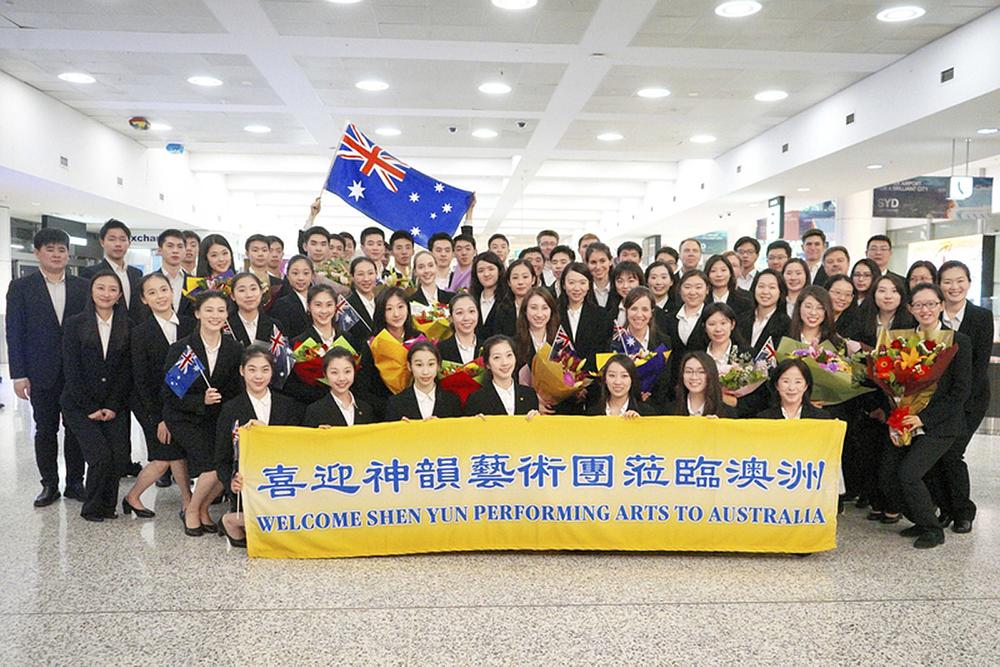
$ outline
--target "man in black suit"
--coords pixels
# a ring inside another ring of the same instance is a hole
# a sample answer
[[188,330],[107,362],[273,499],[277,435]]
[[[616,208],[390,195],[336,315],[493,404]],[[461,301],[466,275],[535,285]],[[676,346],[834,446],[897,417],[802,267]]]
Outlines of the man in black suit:
[[[69,255],[69,236],[63,231],[46,227],[36,234],[33,242],[35,254],[41,266],[40,271],[11,282],[7,294],[6,331],[11,375],[16,395],[23,400],[30,400],[35,424],[35,446],[36,460],[41,476],[42,490],[33,502],[36,507],[48,506],[59,498],[58,435],[60,420],[60,398],[64,382],[62,367],[62,342],[63,324],[68,317],[83,310],[89,297],[87,280],[70,275],[66,271]],[[66,467],[65,496],[82,501],[84,497],[83,481],[84,459],[78,442],[67,428],[64,443],[64,455]]]
[[127,265],[125,259],[131,240],[131,231],[124,222],[111,218],[99,230],[100,243],[104,251],[104,257],[100,263],[80,269],[80,276],[88,281],[101,269],[110,269],[121,279],[123,290],[122,297],[131,321],[136,321],[144,315],[138,291],[142,273],[139,269]]
[[812,228],[804,232],[801,237],[804,259],[808,266],[812,285],[824,286],[827,278],[822,259],[824,251],[827,247],[827,240],[824,232],[818,228]]
[[878,266],[882,275],[892,274],[898,277],[905,285],[905,281],[904,277],[889,270],[888,268],[892,254],[892,246],[890,238],[886,235],[878,234],[869,238],[866,244],[866,257],[874,261]]

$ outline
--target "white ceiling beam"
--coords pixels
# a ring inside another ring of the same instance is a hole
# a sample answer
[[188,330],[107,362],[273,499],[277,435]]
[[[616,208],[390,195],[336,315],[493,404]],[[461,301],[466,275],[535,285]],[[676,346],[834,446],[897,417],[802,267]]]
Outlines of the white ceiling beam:
[[615,50],[610,54],[615,58],[616,64],[647,67],[665,67],[681,69],[714,69],[806,71],[823,73],[838,72],[875,72],[902,58],[905,54],[874,54],[787,52],[764,49],[726,49],[671,47],[629,47]]

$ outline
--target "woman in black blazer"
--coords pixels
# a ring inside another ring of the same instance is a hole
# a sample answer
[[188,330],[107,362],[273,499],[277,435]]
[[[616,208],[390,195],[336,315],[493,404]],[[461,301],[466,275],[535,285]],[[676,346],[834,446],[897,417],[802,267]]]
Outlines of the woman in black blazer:
[[352,290],[347,300],[361,316],[362,322],[355,325],[350,332],[352,340],[360,342],[377,333],[374,323],[374,314],[376,298],[375,292],[381,269],[366,257],[357,257],[351,263],[350,268],[352,279]]
[[[292,349],[309,340],[319,344],[321,353],[326,353],[340,334],[333,319],[338,295],[332,287],[324,284],[310,288],[307,299],[307,311],[310,323],[301,333],[292,339],[291,344]],[[328,387],[320,383],[311,384],[301,378],[297,372],[293,369],[282,388],[282,392],[297,401],[303,410],[310,404],[323,397],[328,391]]]
[[890,273],[875,279],[871,287],[869,295],[861,308],[859,331],[859,340],[872,347],[876,345],[881,332],[896,329],[907,329],[915,326],[915,321],[906,307],[906,289],[902,278]]
[[759,419],[834,419],[832,415],[824,409],[813,406],[810,399],[813,382],[811,373],[805,362],[797,358],[790,358],[781,361],[772,373],[769,385],[774,396],[774,405],[758,414]]
[[429,251],[421,251],[415,255],[413,263],[414,268],[413,273],[417,280],[416,289],[409,301],[428,306],[437,304],[448,305],[455,293],[439,289],[436,283],[437,277],[437,269],[434,257]]
[[286,279],[288,287],[284,292],[273,304],[269,312],[270,317],[277,321],[280,329],[289,338],[294,338],[303,332],[309,324],[307,313],[307,296],[314,277],[312,264],[308,258],[302,255],[296,255],[289,262],[287,266]]
[[[232,481],[238,465],[233,435],[235,428],[259,425],[301,425],[303,411],[295,401],[269,388],[273,375],[275,362],[268,346],[262,343],[254,343],[244,351],[240,367],[245,389],[222,406],[217,424],[215,443],[215,472],[220,484],[232,494],[239,493],[232,490]],[[232,510],[222,516],[218,524],[219,533],[226,537],[233,546],[246,548],[246,536],[243,515],[234,496]],[[204,530],[200,526],[195,532]]]
[[504,301],[495,303],[494,308],[499,308],[497,315],[496,325],[497,333],[513,338],[517,332],[517,321],[520,314],[521,305],[532,288],[539,285],[539,280],[529,260],[519,259],[510,264],[504,277],[506,288]]
[[80,516],[89,521],[98,522],[116,517],[119,464],[122,460],[129,461],[129,423],[128,400],[131,381],[128,315],[123,303],[116,307],[123,293],[121,281],[113,271],[101,269],[90,280],[90,300],[82,312],[73,315],[65,320],[62,342],[63,369],[65,380],[60,400],[65,425],[79,441],[87,466],[83,504]]
[[[641,286],[633,289],[626,297],[623,304],[626,321],[624,327],[617,329],[623,338],[630,337],[634,339],[634,347],[638,348],[638,352],[644,354],[651,352],[662,346],[667,350],[671,350],[673,342],[668,335],[658,329],[654,316],[655,308],[655,299],[648,288]],[[650,403],[656,412],[672,398],[672,388],[670,384],[670,363],[668,358],[667,365],[649,392],[640,390],[640,400]],[[630,354],[634,354],[622,340],[612,343],[613,348]]]
[[754,303],[749,293],[738,288],[734,271],[729,260],[724,255],[714,255],[705,262],[704,271],[709,279],[711,290],[707,300],[708,303],[723,303],[729,306],[735,313],[738,319],[744,319],[753,311]]
[[227,304],[228,300],[222,292],[210,290],[198,294],[195,303],[195,316],[199,322],[194,332],[170,346],[165,359],[164,374],[172,368],[190,346],[205,370],[203,378],[200,373],[181,398],[166,384],[162,385],[163,417],[173,442],[186,454],[189,476],[198,480],[193,496],[183,509],[185,531],[190,535],[200,534],[198,527],[213,533],[216,529],[207,509],[222,489],[215,474],[201,474],[214,471],[214,443],[218,417],[223,403],[236,396],[241,389],[239,367],[243,349],[235,339],[222,333],[228,317]]
[[353,356],[347,349],[337,347],[330,350],[323,358],[323,372],[329,388],[324,396],[306,408],[302,426],[317,428],[341,427],[373,423],[376,421],[372,407],[364,401],[357,399],[352,391],[356,376]]
[[570,338],[578,357],[585,360],[584,369],[592,371],[596,370],[596,353],[610,351],[613,322],[606,310],[597,305],[593,295],[593,280],[589,270],[583,262],[572,262],[565,267],[560,277],[559,316],[564,330]]
[[[413,380],[411,385],[398,394],[392,396],[388,399],[385,418],[387,422],[396,421],[421,420],[431,418],[445,418],[462,416],[462,406],[457,396],[438,387],[436,381],[441,359],[438,349],[429,340],[416,343],[408,350],[407,361]],[[429,411],[422,411],[417,392],[426,397],[432,398],[433,402]]]
[[613,322],[625,326],[625,315],[623,302],[634,287],[645,286],[645,279],[643,271],[637,263],[630,261],[620,261],[611,271],[610,279],[612,288],[605,309]]
[[[938,382],[928,405],[917,414],[903,417],[903,423],[911,429],[922,429],[923,433],[912,437],[911,445],[904,447],[893,447],[884,461],[887,471],[885,479],[893,484],[893,489],[903,499],[903,514],[916,525],[902,531],[904,536],[917,538],[913,546],[917,548],[931,548],[944,543],[944,533],[935,512],[935,504],[923,478],[965,432],[967,428],[964,410],[971,392],[972,358],[972,341],[958,330],[951,334],[957,350],[951,362]],[[934,340],[940,343],[944,337],[940,320],[945,296],[936,284],[920,284],[910,291],[908,309],[918,323],[914,332],[927,340]]]
[[469,292],[475,300],[479,311],[478,338],[484,340],[499,333],[500,305],[508,300],[507,286],[503,280],[505,269],[503,262],[495,253],[487,251],[479,254],[473,262],[470,288]]
[[712,418],[736,418],[736,411],[724,403],[716,363],[704,351],[690,351],[685,353],[679,362],[680,378],[674,392],[675,400],[665,405],[660,414],[679,416],[702,416]]
[[480,356],[481,348],[477,332],[479,325],[479,311],[476,299],[469,293],[459,293],[450,300],[449,307],[453,331],[453,335],[440,341],[437,348],[442,359],[455,363],[464,364],[468,363]]
[[[482,387],[470,395],[465,405],[465,414],[471,416],[496,415],[524,415],[529,419],[539,414],[537,396],[532,388],[518,384],[513,376],[517,363],[513,340],[509,337],[500,335],[491,337],[483,345],[484,364],[487,370],[487,376]],[[508,408],[500,392],[508,396],[512,393],[512,406]]]
[[182,498],[182,503],[186,505],[191,498],[189,477],[183,450],[172,442],[171,434],[163,418],[164,361],[171,344],[191,333],[194,321],[187,319],[178,319],[172,308],[172,287],[163,273],[155,272],[145,276],[139,284],[139,294],[142,301],[150,310],[150,316],[130,331],[131,369],[133,384],[133,410],[143,430],[146,443],[148,463],[139,474],[134,484],[122,500],[123,513],[133,513],[140,518],[151,518],[156,515],[141,503],[141,494],[165,473],[172,474]]
[[752,357],[756,356],[769,339],[776,348],[782,337],[788,336],[791,322],[784,305],[786,289],[780,273],[772,269],[765,269],[758,272],[750,286],[755,306],[753,310],[744,315],[743,319],[738,318],[738,329],[744,340],[748,343]]
[[859,315],[859,308],[856,304],[856,290],[851,280],[843,274],[832,276],[826,283],[825,287],[829,293],[834,314],[836,331],[843,339],[858,341],[860,336],[861,321]]
[[638,393],[639,384],[635,365],[631,358],[623,354],[615,354],[605,364],[601,370],[600,391],[600,399],[587,409],[587,416],[621,416],[629,419],[642,416],[654,416],[656,411],[640,399]]
[[[251,272],[244,272],[236,275],[233,280],[232,287],[232,296],[237,308],[230,316],[228,322],[230,331],[235,339],[245,348],[256,341],[263,342],[270,342],[275,322],[261,307],[263,292],[259,278]],[[251,327],[253,331],[247,331]]]

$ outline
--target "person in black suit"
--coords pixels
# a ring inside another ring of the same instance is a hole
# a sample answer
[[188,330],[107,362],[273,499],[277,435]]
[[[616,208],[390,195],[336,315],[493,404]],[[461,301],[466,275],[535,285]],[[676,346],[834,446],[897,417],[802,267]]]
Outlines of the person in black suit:
[[[892,246],[891,239],[886,235],[880,233],[869,238],[866,244],[866,257],[874,261],[878,268],[881,275],[890,275],[896,277],[905,284],[905,280],[902,276],[891,271],[888,268],[892,255]],[[878,278],[878,273],[873,277]]]
[[[245,389],[222,406],[217,424],[215,442],[215,473],[221,485],[236,495],[240,492],[231,488],[238,461],[235,456],[233,432],[236,428],[263,425],[299,425],[302,420],[302,411],[295,401],[277,392],[272,392],[269,387],[274,371],[274,360],[267,345],[255,342],[244,350],[240,370]],[[246,548],[246,537],[243,516],[234,497],[234,508],[219,519],[218,530],[233,546]]]
[[255,341],[270,342],[276,322],[263,311],[262,304],[263,291],[259,278],[252,273],[246,272],[235,275],[232,284],[232,297],[237,307],[228,319],[229,330],[237,341],[245,348]]
[[736,410],[725,404],[717,368],[714,360],[704,351],[693,350],[685,353],[679,362],[680,376],[674,392],[674,400],[664,405],[661,414],[679,416],[702,416],[712,418],[736,418]]
[[79,441],[87,464],[85,492],[81,516],[88,521],[97,522],[115,518],[120,466],[129,459],[128,442],[129,419],[128,400],[131,382],[128,320],[124,304],[119,304],[124,286],[111,269],[94,273],[90,286],[91,301],[81,312],[67,318],[62,343],[63,365],[66,379],[61,396],[61,406],[67,427]]
[[754,304],[750,294],[738,288],[736,278],[731,264],[727,258],[722,255],[714,255],[707,260],[704,270],[709,279],[711,292],[705,302],[710,303],[724,303],[730,307],[739,319],[745,319],[753,310]]
[[[625,315],[625,326],[619,330],[622,340],[615,340],[612,344],[612,348],[630,354],[635,354],[623,340],[630,337],[639,353],[644,355],[660,348],[671,350],[672,342],[668,335],[658,329],[654,316],[655,306],[654,297],[648,288],[640,286],[633,289],[626,297],[623,304]],[[656,412],[672,398],[672,388],[670,384],[669,362],[648,392],[639,388],[641,401],[649,401]]]
[[539,285],[539,280],[531,263],[525,259],[518,259],[511,263],[506,272],[504,279],[506,286],[504,301],[497,303],[494,307],[499,309],[496,318],[496,328],[498,333],[513,338],[517,331],[517,323],[522,303],[532,288]]
[[601,370],[600,389],[600,399],[587,409],[587,416],[621,416],[628,419],[644,416],[654,416],[656,411],[640,399],[638,394],[639,384],[635,365],[631,358],[623,354],[615,354],[605,364]]
[[[184,297],[183,293],[189,273],[185,271],[182,265],[186,250],[183,232],[176,229],[166,229],[157,236],[158,251],[161,258],[161,267],[152,273],[165,276],[172,291],[173,305],[172,309],[179,320],[194,320],[191,312],[192,300]],[[151,316],[150,308],[145,304],[142,298],[142,288],[137,285],[136,292],[138,299],[138,303],[134,304],[132,311],[134,315],[132,319],[134,323],[142,322]]]
[[365,340],[376,333],[374,322],[376,296],[375,291],[379,278],[379,269],[374,262],[366,257],[360,257],[353,260],[350,266],[352,281],[352,291],[347,300],[361,316],[362,322],[352,327],[351,335],[353,340]]
[[376,421],[373,409],[369,404],[356,398],[352,391],[356,376],[354,360],[349,350],[338,347],[327,352],[323,359],[323,372],[329,388],[324,396],[307,407],[305,411],[303,426],[315,428],[323,428],[340,427],[374,423]]
[[470,293],[459,293],[450,300],[449,307],[453,331],[453,335],[438,342],[437,347],[443,360],[461,364],[469,363],[480,355],[479,337],[477,331],[479,324],[479,312],[476,299]]
[[260,309],[264,312],[269,312],[274,303],[281,297],[284,284],[284,280],[269,273],[269,265],[271,258],[271,249],[269,237],[261,234],[253,234],[246,239],[245,250],[249,265],[247,270],[258,278],[262,287],[266,285]]
[[282,332],[290,338],[294,338],[302,333],[310,325],[307,313],[307,295],[313,281],[314,275],[312,264],[308,258],[302,255],[296,255],[287,263],[286,278],[288,288],[283,294],[272,306],[269,314],[272,319],[277,321]]
[[657,317],[663,317],[665,316],[673,291],[673,275],[669,267],[665,262],[659,261],[655,261],[646,268],[644,276],[646,286],[650,288],[656,300],[656,307],[659,312]]
[[233,338],[222,333],[228,318],[228,300],[221,291],[207,290],[198,294],[195,303],[195,316],[198,321],[197,327],[189,336],[180,339],[169,347],[164,363],[164,374],[176,364],[190,346],[205,370],[204,375],[195,379],[183,397],[178,397],[165,382],[161,391],[164,398],[163,419],[171,435],[171,441],[185,453],[189,475],[198,481],[191,499],[183,509],[185,534],[196,537],[205,531],[214,532],[215,528],[208,511],[209,505],[219,494],[221,488],[215,475],[201,475],[214,470],[214,449],[215,431],[222,404],[237,395],[240,390],[239,366],[243,347]]
[[668,363],[668,387],[675,387],[678,381],[680,357],[689,349],[704,350],[709,342],[705,339],[703,314],[710,292],[710,283],[706,274],[698,269],[686,272],[677,282],[677,292],[682,302],[676,309],[669,312],[664,322],[666,326],[665,333],[672,344],[672,353]]
[[514,342],[509,336],[497,335],[486,340],[483,346],[484,364],[487,370],[487,375],[482,388],[471,394],[466,402],[465,414],[469,416],[502,415],[524,415],[528,420],[539,414],[539,405],[537,396],[532,388],[518,384],[513,376],[517,363],[514,347]]
[[726,367],[749,358],[749,349],[738,329],[736,315],[732,308],[722,302],[716,302],[706,306],[703,315],[704,322],[703,327],[707,342],[706,350],[710,358],[714,360],[718,366]]
[[772,372],[769,384],[774,397],[772,406],[756,416],[761,419],[834,419],[832,415],[824,409],[816,407],[810,402],[813,381],[811,373],[805,362],[798,358],[783,359]]
[[431,341],[421,341],[416,343],[408,350],[407,359],[413,382],[411,386],[388,399],[386,410],[385,421],[418,420],[433,418],[446,418],[462,416],[462,406],[457,396],[438,387],[436,381],[441,361],[441,354]]
[[171,441],[171,434],[163,418],[163,405],[162,388],[164,384],[163,364],[170,346],[179,339],[189,335],[193,328],[193,320],[179,319],[173,309],[173,295],[169,279],[161,273],[155,272],[145,276],[140,282],[140,298],[152,315],[133,327],[130,332],[131,370],[133,381],[133,411],[144,433],[149,462],[139,474],[133,486],[123,499],[123,512],[136,514],[139,518],[151,518],[156,515],[141,503],[141,494],[157,480],[166,477],[166,486],[170,485],[170,474],[177,481],[183,504],[187,505],[191,497],[189,477],[183,450]]
[[859,340],[874,348],[882,331],[897,329],[905,329],[915,327],[915,321],[905,306],[907,291],[903,279],[895,274],[876,277],[872,284],[869,296],[861,307],[858,329]]
[[434,255],[427,251],[421,251],[413,259],[413,272],[417,283],[416,290],[410,298],[410,302],[415,302],[427,306],[438,304],[447,305],[455,294],[441,289],[436,285],[437,271]]
[[[36,507],[48,506],[59,498],[58,435],[60,420],[60,399],[64,382],[61,351],[64,322],[71,316],[82,311],[89,299],[87,281],[66,273],[69,254],[69,237],[64,231],[44,227],[33,238],[34,253],[40,264],[40,271],[10,282],[6,298],[6,332],[10,372],[15,393],[21,400],[30,400],[35,427],[34,448],[42,489],[33,502]],[[84,458],[76,437],[67,429],[64,445],[67,497],[83,501]]]
[[932,487],[938,505],[942,510],[941,523],[947,524],[949,519],[955,521],[952,530],[957,533],[970,533],[976,514],[976,506],[970,497],[969,471],[963,456],[986,413],[990,403],[990,386],[988,373],[993,341],[993,317],[989,310],[972,304],[967,298],[971,280],[969,268],[961,262],[953,260],[943,263],[938,273],[938,282],[944,294],[944,307],[941,318],[946,326],[968,337],[971,342],[971,392],[964,409],[965,429],[941,458],[931,476],[937,483]]
[[611,282],[612,288],[605,308],[612,320],[621,326],[625,326],[624,300],[634,287],[645,286],[644,274],[639,264],[629,261],[622,261],[615,266],[611,273]]
[[500,279],[505,275],[505,267],[499,256],[492,252],[487,251],[479,254],[473,262],[470,288],[469,292],[475,300],[479,311],[478,338],[484,340],[501,332],[498,322],[500,310],[499,306],[509,300],[506,282]]
[[116,274],[122,283],[123,291],[121,296],[130,319],[137,322],[144,314],[139,296],[139,283],[142,277],[142,271],[126,264],[125,257],[129,249],[131,240],[131,231],[125,223],[115,219],[110,219],[100,228],[99,235],[100,243],[104,251],[104,256],[100,263],[80,269],[81,278],[90,280],[100,271],[109,270]]
[[828,278],[823,263],[823,256],[827,246],[827,238],[822,229],[814,227],[807,230],[800,236],[803,250],[803,259],[806,263],[811,284],[823,286]]
[[908,269],[904,281],[907,291],[908,292],[918,285],[924,283],[938,283],[938,269],[933,263],[927,260],[919,260],[912,263]]
[[[331,286],[324,284],[310,288],[308,295],[308,315],[310,324],[298,335],[292,339],[291,346],[293,350],[310,339],[321,346],[320,350],[323,355],[331,349],[340,335],[333,319],[336,306],[337,295]],[[299,402],[303,409],[328,393],[328,387],[301,373],[303,367],[297,371],[293,369],[282,388],[282,392]]]
[[776,348],[782,337],[787,336],[791,321],[784,306],[785,287],[780,273],[772,269],[764,269],[757,272],[751,287],[751,292],[755,305],[754,309],[741,320],[738,317],[738,329],[744,340],[748,343],[752,357],[756,357],[769,339]]
[[[935,513],[934,500],[924,480],[925,476],[967,430],[964,409],[971,394],[972,342],[965,334],[954,330],[951,335],[957,351],[937,383],[929,403],[919,413],[903,416],[902,423],[913,430],[922,429],[922,433],[914,434],[909,446],[892,448],[884,463],[893,474],[887,476],[894,484],[894,490],[903,500],[903,515],[915,524],[900,533],[904,536],[917,538],[914,543],[915,548],[932,548],[945,542],[944,532]],[[908,309],[918,323],[914,332],[926,340],[932,340],[939,344],[946,343],[947,334],[942,332],[941,316],[945,296],[937,285],[926,283],[917,286],[910,292]],[[890,437],[896,439],[897,435],[890,431]]]
[[836,331],[842,338],[854,341],[859,341],[861,332],[861,321],[859,308],[856,304],[856,290],[850,278],[843,274],[839,274],[832,277],[824,286],[830,295],[831,303],[836,324]]
[[559,319],[570,338],[577,356],[585,361],[584,369],[596,372],[596,353],[610,351],[613,322],[606,310],[597,305],[592,292],[593,282],[592,277],[586,265],[581,262],[572,262],[563,269],[560,279]]

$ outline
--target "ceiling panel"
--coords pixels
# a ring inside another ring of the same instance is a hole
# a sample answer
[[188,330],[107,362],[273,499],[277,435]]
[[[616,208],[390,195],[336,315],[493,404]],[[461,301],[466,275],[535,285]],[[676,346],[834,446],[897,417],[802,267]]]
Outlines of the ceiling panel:
[[223,32],[222,27],[201,0],[168,0],[160,3],[143,0],[5,0],[0,7],[0,17],[21,28],[48,29],[194,33],[214,33]]

